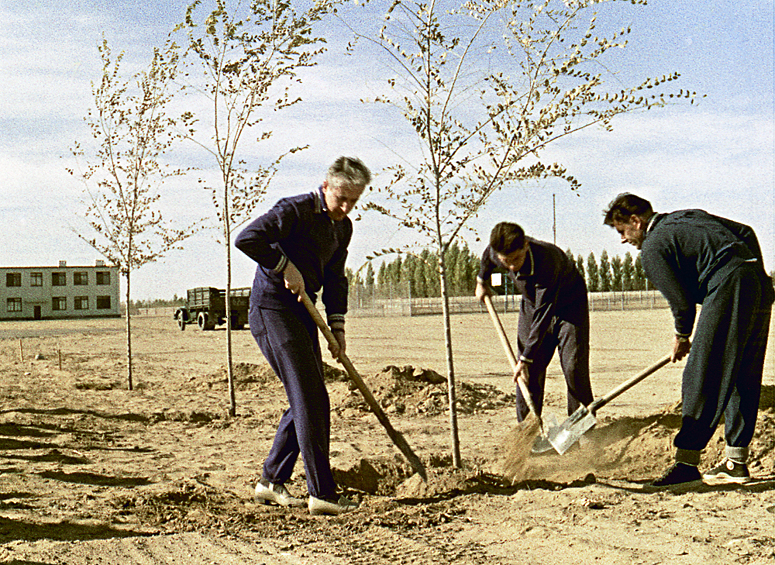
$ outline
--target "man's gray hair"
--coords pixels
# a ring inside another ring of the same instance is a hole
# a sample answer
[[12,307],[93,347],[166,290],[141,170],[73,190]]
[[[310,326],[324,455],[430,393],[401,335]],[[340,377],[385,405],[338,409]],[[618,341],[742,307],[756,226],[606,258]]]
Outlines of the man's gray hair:
[[371,174],[369,170],[361,160],[357,158],[341,156],[328,168],[327,179],[329,182],[336,180],[339,182],[345,182],[357,186],[364,187],[371,182]]

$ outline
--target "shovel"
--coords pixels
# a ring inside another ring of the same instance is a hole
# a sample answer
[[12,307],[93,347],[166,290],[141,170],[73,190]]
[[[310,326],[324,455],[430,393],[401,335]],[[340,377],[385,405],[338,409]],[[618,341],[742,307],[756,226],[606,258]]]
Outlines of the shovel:
[[[489,295],[485,295],[484,301],[510,363],[512,370],[516,370],[517,360],[496,310]],[[542,419],[536,410],[532,397],[526,383],[523,378],[518,378],[517,382],[523,397],[529,409],[537,418],[541,434],[543,440],[546,436]],[[547,445],[546,449],[541,449],[538,451],[548,451],[552,447]]]
[[548,440],[558,453],[562,455],[591,428],[597,423],[595,416],[596,411],[612,400],[631,388],[662,367],[669,363],[672,355],[667,355],[656,363],[618,386],[602,397],[595,400],[587,407],[581,406],[559,426],[550,430],[548,436]]
[[[386,415],[369,389],[346,355],[342,353],[338,360],[344,367],[350,378],[357,386],[367,403],[387,432],[392,441],[405,456],[414,470],[427,482],[427,476],[426,471],[420,459],[412,450],[402,435],[393,428]],[[300,296],[302,302],[329,344],[338,345],[337,340],[306,292],[302,292]]]

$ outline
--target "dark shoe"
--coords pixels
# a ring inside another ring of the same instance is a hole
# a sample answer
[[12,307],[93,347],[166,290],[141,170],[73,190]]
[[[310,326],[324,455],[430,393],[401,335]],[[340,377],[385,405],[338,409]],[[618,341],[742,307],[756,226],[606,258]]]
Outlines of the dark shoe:
[[311,515],[337,515],[357,509],[357,504],[343,496],[341,496],[337,499],[331,500],[323,499],[310,496],[308,504],[309,511]]
[[697,467],[683,463],[677,462],[671,466],[661,478],[652,482],[650,486],[657,487],[666,487],[678,485],[685,486],[690,486],[702,483],[702,477]]
[[710,482],[721,483],[735,483],[742,484],[750,481],[750,474],[746,464],[734,461],[726,457],[720,464],[706,472],[702,477]]
[[305,503],[303,499],[296,498],[292,496],[283,484],[273,484],[261,478],[255,489],[255,499],[266,504],[276,504],[285,507],[303,507]]

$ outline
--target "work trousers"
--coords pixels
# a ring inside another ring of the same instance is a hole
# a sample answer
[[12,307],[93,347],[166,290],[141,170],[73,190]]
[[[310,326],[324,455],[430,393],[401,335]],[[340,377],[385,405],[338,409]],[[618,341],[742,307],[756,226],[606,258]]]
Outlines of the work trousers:
[[725,438],[728,446],[747,448],[754,434],[760,396],[763,367],[771,314],[770,291],[763,286],[770,283],[761,272],[761,266],[756,263],[744,263],[709,290],[701,309],[682,380],[682,426],[674,440],[675,447],[699,452],[706,447],[723,415],[725,422]]
[[270,451],[263,465],[263,477],[273,483],[285,483],[290,479],[297,458],[301,454],[304,464],[309,495],[319,498],[330,498],[337,492],[329,461],[330,433],[330,403],[323,376],[323,366],[316,325],[302,304],[282,310],[274,310],[252,306],[249,316],[251,332],[271,367],[280,379],[286,391],[289,407],[282,416]]
[[[542,412],[547,368],[555,352],[558,351],[560,364],[567,386],[567,410],[569,416],[582,405],[588,405],[594,400],[590,382],[589,361],[589,318],[586,294],[574,311],[562,316],[555,316],[537,348],[533,349],[532,363],[528,364],[528,387],[539,416]],[[531,306],[521,307],[518,325],[518,348],[520,352],[524,349],[524,343],[528,338],[533,318]],[[518,421],[522,421],[529,414],[529,408],[518,385],[516,391],[516,408]]]

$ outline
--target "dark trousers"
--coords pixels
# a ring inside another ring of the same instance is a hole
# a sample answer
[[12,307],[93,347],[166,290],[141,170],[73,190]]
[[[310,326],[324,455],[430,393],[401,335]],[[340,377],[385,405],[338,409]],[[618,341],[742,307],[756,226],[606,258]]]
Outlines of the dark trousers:
[[[582,405],[588,405],[594,400],[590,382],[589,363],[589,317],[586,297],[574,312],[553,319],[538,348],[534,349],[534,357],[528,366],[528,387],[538,414],[542,413],[546,375],[546,369],[556,351],[558,351],[560,363],[567,386],[567,409],[569,416]],[[534,313],[528,308],[521,308],[518,325],[518,350],[523,351],[523,346],[529,335]],[[517,385],[516,394],[517,420],[521,421],[528,415],[529,409]]]
[[331,497],[337,492],[329,462],[330,426],[330,403],[323,377],[321,353],[315,323],[300,303],[296,309],[275,310],[251,307],[249,318],[251,331],[268,362],[283,384],[290,407],[282,414],[272,447],[263,465],[263,477],[273,483],[285,483],[290,479],[297,458],[301,454],[304,463],[309,494],[317,498]]
[[767,343],[771,311],[768,289],[763,288],[765,284],[770,284],[761,273],[761,265],[746,263],[736,269],[709,292],[702,305],[682,381],[682,426],[674,441],[676,448],[699,451],[706,447],[723,415],[725,422],[725,438],[728,446],[747,447],[753,437],[758,410],[765,352]]

